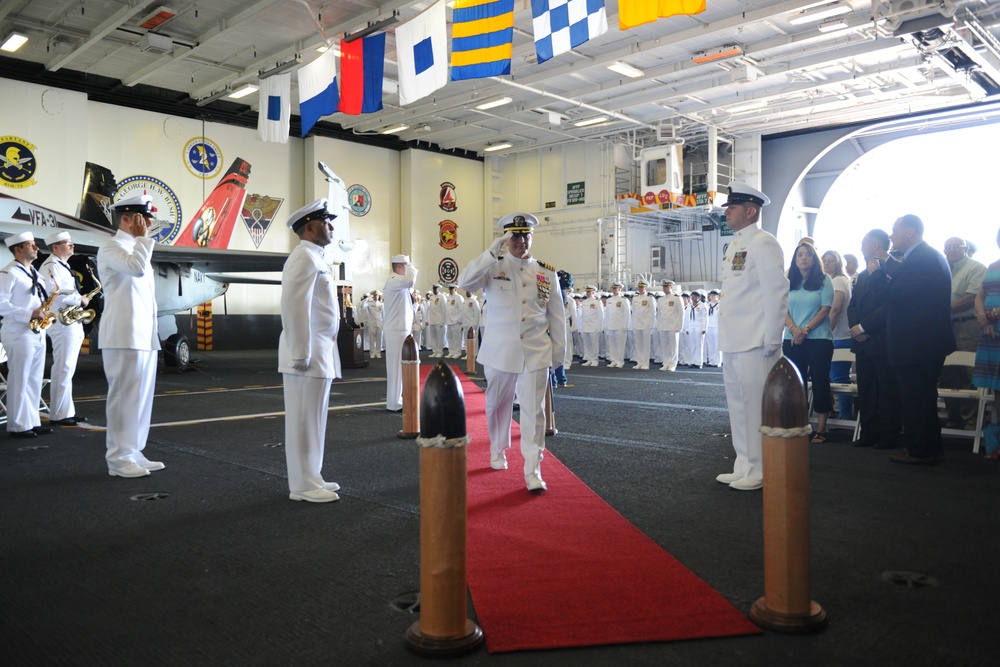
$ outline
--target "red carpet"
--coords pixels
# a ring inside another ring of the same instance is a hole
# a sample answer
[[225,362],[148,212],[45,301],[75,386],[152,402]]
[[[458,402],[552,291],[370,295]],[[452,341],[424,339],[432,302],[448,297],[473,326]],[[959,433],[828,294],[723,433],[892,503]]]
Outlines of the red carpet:
[[518,425],[514,422],[508,471],[495,471],[489,468],[489,451],[484,392],[453,366],[462,381],[467,417],[467,432],[473,438],[469,446],[467,573],[474,606],[489,652],[700,638],[752,634],[761,631],[725,599],[625,519],[547,451],[542,468],[549,490],[537,496],[526,490],[523,477]]

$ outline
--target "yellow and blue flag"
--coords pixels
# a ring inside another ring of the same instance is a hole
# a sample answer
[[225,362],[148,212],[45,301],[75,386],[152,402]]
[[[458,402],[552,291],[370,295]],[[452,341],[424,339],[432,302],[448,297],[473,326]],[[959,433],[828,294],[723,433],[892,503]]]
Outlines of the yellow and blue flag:
[[624,30],[663,18],[675,15],[691,15],[703,12],[706,8],[706,0],[619,0],[618,7],[620,29]]
[[452,18],[452,44],[451,77],[453,81],[510,74],[512,51],[514,16],[514,0],[455,0]]

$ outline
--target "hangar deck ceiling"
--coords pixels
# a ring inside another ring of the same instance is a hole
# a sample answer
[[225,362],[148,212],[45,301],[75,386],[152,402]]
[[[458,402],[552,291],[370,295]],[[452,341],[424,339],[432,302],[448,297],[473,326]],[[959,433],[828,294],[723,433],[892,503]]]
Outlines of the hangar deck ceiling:
[[[167,101],[178,108],[235,111],[245,119],[256,118],[257,94],[233,102],[220,94],[257,82],[259,75],[291,61],[311,62],[328,35],[336,47],[341,37],[388,18],[383,111],[354,117],[339,113],[324,119],[353,133],[375,137],[393,127],[397,138],[480,154],[492,144],[511,143],[508,153],[580,141],[615,141],[637,145],[678,136],[691,146],[706,142],[710,126],[723,138],[806,130],[969,105],[1000,98],[1000,2],[981,0],[825,0],[821,2],[766,0],[709,0],[703,14],[667,18],[622,32],[618,28],[617,0],[606,0],[609,32],[543,64],[535,63],[530,0],[516,0],[512,76],[451,82],[431,96],[404,108],[399,106],[394,28],[432,5],[432,0],[34,0],[0,1],[0,39],[15,31],[28,35],[27,45],[3,60],[0,75],[19,79],[18,70],[35,69],[46,83],[72,77],[75,87],[86,90],[89,81],[114,81],[117,91],[158,90],[174,93]],[[163,8],[176,15],[150,30],[140,25]],[[642,75],[631,79],[606,68],[617,61],[638,69]],[[836,6],[840,13],[822,20],[808,17],[814,8]],[[485,111],[476,106],[502,97],[511,102]],[[296,77],[292,76],[292,113],[298,114]],[[575,123],[601,116],[606,121],[580,128]]]

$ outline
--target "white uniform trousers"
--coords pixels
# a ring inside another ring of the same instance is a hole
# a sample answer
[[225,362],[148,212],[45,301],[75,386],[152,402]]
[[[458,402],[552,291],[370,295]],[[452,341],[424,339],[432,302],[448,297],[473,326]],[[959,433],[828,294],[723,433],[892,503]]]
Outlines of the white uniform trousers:
[[721,365],[722,361],[722,356],[718,346],[718,327],[710,327],[706,329],[704,340],[705,363],[717,366]]
[[657,330],[661,351],[661,355],[663,366],[670,370],[675,370],[677,366],[679,357],[678,350],[678,346],[679,332],[674,332]]
[[370,356],[374,358],[380,358],[381,356],[383,331],[381,327],[372,324],[368,329],[369,335],[369,344]]
[[402,347],[409,332],[403,331],[385,330],[383,335],[386,349],[386,371],[387,375],[386,404],[387,410],[398,411],[402,409],[402,393],[403,389],[401,361]]
[[24,432],[40,426],[39,411],[45,359],[45,335],[33,333],[29,330],[7,332],[14,327],[1,327],[0,338],[8,356],[7,397],[7,432]]
[[590,362],[597,363],[599,359],[600,332],[581,333],[583,340],[583,357],[585,362]]
[[321,472],[323,463],[330,391],[332,379],[291,374],[285,373],[283,379],[285,414],[285,449],[289,490],[295,494],[323,488],[324,481]]
[[648,367],[651,359],[650,351],[651,339],[651,330],[634,330],[635,350],[635,360],[639,366]]
[[541,477],[540,469],[545,447],[545,390],[549,380],[548,369],[519,373],[506,373],[489,366],[484,366],[484,374],[487,380],[486,407],[492,459],[511,447],[511,423],[513,412],[513,403],[516,396],[520,406],[521,452],[524,459],[524,473],[526,481],[531,474]]
[[53,361],[50,371],[50,419],[56,422],[76,416],[76,411],[72,396],[73,377],[76,369],[81,346],[84,339],[83,325],[79,322],[68,326],[54,324],[49,330],[49,336],[52,341]]
[[448,324],[446,328],[447,336],[447,344],[449,356],[460,357],[462,349],[464,327],[460,324]]
[[701,368],[704,362],[704,336],[700,331],[692,330],[681,332],[680,340],[679,363],[686,365],[692,365]]
[[723,370],[724,384],[730,416],[732,441],[736,456],[733,473],[755,481],[763,480],[762,456],[762,436],[759,430],[762,422],[762,401],[764,385],[768,373],[781,356],[780,351],[770,357],[765,357],[761,348],[755,348],[748,351],[727,354]]
[[651,352],[652,358],[655,363],[660,363],[663,361],[662,354],[661,340],[658,331],[654,329],[651,332]]
[[427,335],[427,346],[431,351],[432,356],[438,357],[443,356],[443,352],[444,344],[443,340],[444,334],[444,325],[436,324],[430,324],[426,327]]
[[608,357],[611,363],[623,365],[625,360],[625,345],[627,332],[624,330],[609,330],[604,333],[606,333],[608,353]]
[[142,454],[148,438],[156,377],[157,351],[116,348],[107,348],[102,350],[103,365],[108,385],[106,408],[107,423],[106,442],[106,458],[109,468],[117,468],[129,462],[138,464],[146,459]]

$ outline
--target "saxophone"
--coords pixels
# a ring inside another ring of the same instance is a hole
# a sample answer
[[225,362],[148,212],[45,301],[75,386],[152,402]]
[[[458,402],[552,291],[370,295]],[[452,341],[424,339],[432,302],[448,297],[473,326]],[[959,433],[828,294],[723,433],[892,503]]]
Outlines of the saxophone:
[[29,322],[29,327],[32,332],[39,334],[50,326],[56,319],[56,315],[50,311],[53,302],[60,292],[57,286],[53,293],[47,297],[45,301],[41,304],[41,315],[36,318],[32,318]]
[[[64,325],[69,326],[81,320],[86,325],[93,321],[96,316],[95,309],[85,309],[79,305],[72,305],[60,309],[58,313],[58,320]],[[96,285],[94,289],[85,295],[88,301],[101,291],[102,285],[95,275],[92,268],[88,265],[87,267],[90,274],[91,278]]]

